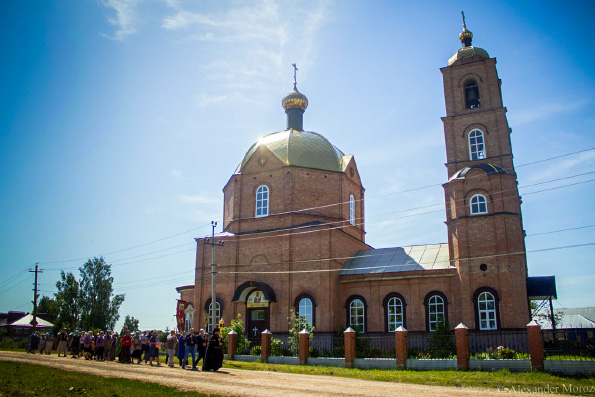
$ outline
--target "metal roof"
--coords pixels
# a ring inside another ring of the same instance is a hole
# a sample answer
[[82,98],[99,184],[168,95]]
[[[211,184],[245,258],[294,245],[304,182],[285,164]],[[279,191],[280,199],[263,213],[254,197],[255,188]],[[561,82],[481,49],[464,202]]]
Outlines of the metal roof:
[[330,143],[325,137],[318,133],[306,131],[300,131],[293,129],[270,134],[260,138],[249,150],[246,154],[239,168],[236,172],[241,172],[241,168],[246,164],[259,149],[266,147],[286,166],[290,165],[332,171],[342,171],[341,166],[341,161],[344,154]]
[[[28,314],[20,319],[9,324],[9,326],[30,327],[32,327],[31,322],[33,320],[33,316],[32,314]],[[55,325],[39,317],[37,317],[37,328],[51,328]]]
[[352,259],[350,259],[340,273],[340,275],[364,274],[413,271],[420,270],[432,270],[454,268],[450,265],[448,244],[432,244],[428,245],[386,248],[365,250],[358,250]]

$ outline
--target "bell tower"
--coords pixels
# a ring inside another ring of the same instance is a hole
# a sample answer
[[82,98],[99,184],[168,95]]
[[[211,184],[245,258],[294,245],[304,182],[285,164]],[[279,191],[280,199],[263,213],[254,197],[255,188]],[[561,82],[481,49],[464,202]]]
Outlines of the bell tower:
[[463,29],[459,36],[462,46],[449,60],[447,66],[442,69],[446,110],[446,117],[442,117],[446,145],[448,182],[443,185],[445,194],[446,220],[451,264],[458,269],[458,278],[455,290],[461,291],[456,306],[455,318],[459,318],[470,328],[481,330],[524,327],[530,320],[526,288],[527,268],[521,210],[510,138],[511,130],[508,125],[495,58],[491,58],[484,49],[472,46],[473,35],[467,28],[463,14]]

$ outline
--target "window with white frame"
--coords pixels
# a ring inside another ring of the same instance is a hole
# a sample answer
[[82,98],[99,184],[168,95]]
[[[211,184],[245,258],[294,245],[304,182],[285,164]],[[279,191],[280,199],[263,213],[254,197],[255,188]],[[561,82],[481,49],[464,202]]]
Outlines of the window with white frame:
[[387,310],[388,332],[394,332],[398,327],[403,326],[404,319],[403,312],[403,304],[400,298],[396,297],[393,297],[389,299],[387,306]]
[[193,327],[193,323],[194,309],[192,304],[188,304],[184,311],[185,313],[184,322],[185,330],[187,331],[191,328]]
[[442,297],[438,295],[433,295],[428,302],[428,325],[429,331],[435,331],[439,324],[444,324],[445,320],[445,306],[444,301]]
[[365,332],[365,327],[364,323],[365,315],[365,308],[364,304],[361,300],[356,298],[351,301],[349,305],[349,326],[355,330],[361,332]]
[[478,298],[478,304],[479,326],[480,330],[493,330],[497,329],[496,312],[496,301],[493,295],[489,292],[482,292]]
[[487,209],[487,201],[485,197],[481,194],[476,194],[471,197],[470,202],[470,214],[472,215],[487,214],[488,210]]
[[473,129],[468,135],[470,159],[473,160],[483,159],[486,157],[484,139],[484,135],[482,131],[477,129]]
[[353,195],[350,195],[349,202],[349,221],[351,225],[355,225],[355,199]]
[[263,185],[258,187],[256,194],[256,204],[255,217],[265,217],[269,215],[269,190],[267,186]]
[[[212,309],[213,307],[212,303],[210,304],[209,305],[209,323],[207,326],[207,330],[208,332],[212,332],[213,326],[212,327],[213,321],[213,313]],[[215,302],[215,321],[218,325],[221,318],[221,315],[219,302]]]
[[299,317],[305,319],[308,325],[312,326],[313,324],[313,304],[311,299],[310,298],[306,298],[304,297],[299,301],[298,312]]

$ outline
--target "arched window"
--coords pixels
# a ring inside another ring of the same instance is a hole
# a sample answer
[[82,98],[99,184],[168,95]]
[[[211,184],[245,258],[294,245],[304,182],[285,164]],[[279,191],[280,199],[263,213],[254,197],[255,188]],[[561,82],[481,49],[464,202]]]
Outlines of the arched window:
[[498,329],[499,321],[498,303],[499,299],[498,293],[493,289],[489,287],[482,287],[475,292],[473,297],[476,315],[476,325],[479,330],[494,330]]
[[471,80],[466,83],[464,87],[465,95],[465,104],[466,108],[476,108],[481,106],[478,86],[475,80]]
[[185,330],[187,331],[191,328],[193,327],[193,323],[194,309],[192,304],[188,304],[184,310],[185,314],[184,322]]
[[312,325],[313,323],[313,304],[310,298],[302,298],[299,303],[299,309],[298,314],[300,318],[304,318],[306,320],[307,324]]
[[385,329],[388,332],[394,332],[397,328],[401,326],[405,327],[405,307],[406,305],[405,298],[401,295],[397,293],[391,293],[384,298],[383,304],[385,311],[386,326]]
[[481,194],[476,194],[471,197],[471,198],[469,202],[470,206],[470,214],[472,215],[487,214],[488,210],[487,209],[487,202],[486,197]]
[[268,216],[269,212],[269,190],[267,186],[263,185],[258,187],[256,194],[256,206],[255,217],[264,217]]
[[349,202],[349,221],[351,225],[355,225],[355,200],[353,195],[350,195]]
[[496,319],[495,298],[490,292],[484,292],[479,295],[478,300],[478,310],[479,318],[480,330],[490,330],[497,329]]
[[[212,328],[213,321],[213,317],[212,304],[209,304],[209,312],[208,310],[209,318],[209,324],[207,325],[208,331],[208,332],[212,332],[213,326]],[[218,324],[221,318],[221,313],[220,306],[219,302],[215,302],[215,320],[216,324]]]
[[426,308],[427,330],[432,332],[436,330],[440,324],[445,324],[448,318],[447,307],[447,299],[445,294],[439,291],[432,291],[426,295],[424,302]]
[[316,310],[317,303],[314,297],[309,293],[302,293],[295,298],[294,305],[294,309],[297,314],[300,318],[304,318],[310,326],[315,326]]
[[349,298],[347,305],[347,322],[348,326],[354,329],[354,330],[362,333],[366,331],[366,306],[364,298],[356,295]]
[[478,129],[474,129],[469,133],[468,138],[470,159],[473,160],[484,159],[486,156],[484,140],[484,136],[482,131]]

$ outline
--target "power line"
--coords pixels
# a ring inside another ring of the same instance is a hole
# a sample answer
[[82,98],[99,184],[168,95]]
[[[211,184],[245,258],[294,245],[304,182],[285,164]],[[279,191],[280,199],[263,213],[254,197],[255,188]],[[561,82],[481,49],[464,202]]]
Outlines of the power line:
[[[101,256],[105,256],[130,250],[156,243],[164,240],[182,235],[191,231],[197,230],[209,225],[203,225],[196,228],[189,229],[185,231],[159,239],[127,248],[98,255]],[[552,157],[535,161],[517,166],[517,168],[525,166],[544,162],[581,153],[588,151],[595,150],[595,147],[586,149]],[[442,184],[433,184],[390,193],[385,195],[368,197],[369,199],[419,190],[440,185]],[[150,253],[138,255],[133,257],[116,260],[111,262],[118,262],[149,255],[153,253],[163,252],[174,248],[195,243],[188,243],[173,247],[167,248],[163,250],[157,251]],[[301,212],[309,210],[325,208],[331,206],[347,204],[349,202],[341,202],[332,204],[293,211],[289,212]],[[88,256],[83,258],[79,258],[60,261],[53,261],[43,262],[41,263],[50,264],[65,263],[82,260],[87,260]],[[568,186],[570,186],[590,182],[593,180],[547,189],[535,192],[525,193],[528,194],[532,194],[544,191],[553,190]],[[588,174],[591,173],[586,173],[568,177],[567,177],[525,186],[520,188],[542,184]],[[427,207],[442,205],[444,203],[437,203]],[[170,254],[168,255],[175,255],[179,253],[191,251],[182,251]],[[57,268],[49,268],[46,270],[61,270]],[[160,256],[160,257],[146,259],[148,260],[160,258],[165,256]],[[138,263],[142,261],[130,262],[126,264]],[[277,214],[271,214],[271,216],[283,214],[285,213],[279,213]],[[344,221],[340,221],[335,223],[346,222]],[[357,199],[357,201],[362,201],[362,199]],[[248,220],[253,218],[244,218]],[[400,213],[404,211],[396,211]],[[437,213],[441,211],[433,211]]]

